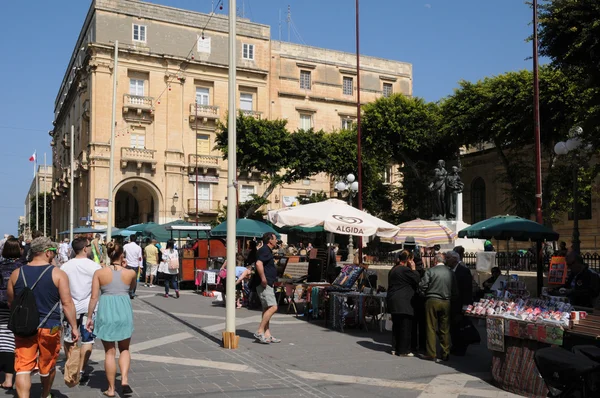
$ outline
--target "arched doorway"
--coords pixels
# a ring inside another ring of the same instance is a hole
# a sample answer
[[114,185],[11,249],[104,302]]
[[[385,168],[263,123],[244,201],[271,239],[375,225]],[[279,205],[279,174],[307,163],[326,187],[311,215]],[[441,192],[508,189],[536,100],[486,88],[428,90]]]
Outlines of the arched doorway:
[[471,206],[472,204],[471,222],[475,223],[486,219],[486,186],[485,181],[480,177],[476,177],[473,181],[471,185]]
[[134,224],[150,222],[159,222],[158,212],[159,206],[157,193],[153,186],[141,180],[132,180],[124,183],[119,187],[115,195],[115,215],[114,226],[118,228],[124,228]]

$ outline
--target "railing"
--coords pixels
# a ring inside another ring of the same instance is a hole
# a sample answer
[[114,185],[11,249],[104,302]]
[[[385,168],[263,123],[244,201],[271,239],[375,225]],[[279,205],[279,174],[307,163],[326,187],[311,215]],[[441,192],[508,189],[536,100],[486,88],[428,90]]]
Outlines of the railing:
[[199,213],[210,213],[214,214],[218,213],[220,206],[220,200],[213,200],[197,199],[193,198],[188,200],[188,213],[192,214],[196,214],[196,210]]
[[198,103],[190,103],[190,116],[195,117],[196,115],[200,118],[204,118],[219,119],[219,107],[217,106],[197,104]]
[[218,168],[220,164],[220,156],[203,155],[189,154],[189,168],[202,167],[209,167]]
[[[533,252],[513,252],[509,253],[503,252],[496,252],[496,258],[498,267],[502,270],[529,271],[536,271],[537,267],[537,259]],[[375,252],[371,254],[367,254],[367,262],[373,264],[385,264],[392,265],[400,253],[384,252]],[[600,254],[595,252],[593,253],[589,252],[581,254],[585,264],[597,272],[600,272]],[[475,269],[476,265],[476,253],[464,253],[463,261],[467,267]],[[435,265],[433,255],[424,255],[422,260],[425,267]],[[550,255],[544,255],[544,269],[547,270],[550,262]]]
[[138,169],[141,169],[144,163],[150,164],[153,170],[155,170],[157,161],[156,163],[155,157],[156,151],[148,149],[127,147],[121,147],[121,167],[126,168],[128,162],[135,162]]
[[147,109],[151,109],[153,105],[153,98],[151,97],[134,95],[128,94],[124,94],[124,106],[127,107]]
[[249,117],[253,117],[257,119],[261,119],[262,117],[262,112],[258,111],[248,110],[240,110],[243,116]]

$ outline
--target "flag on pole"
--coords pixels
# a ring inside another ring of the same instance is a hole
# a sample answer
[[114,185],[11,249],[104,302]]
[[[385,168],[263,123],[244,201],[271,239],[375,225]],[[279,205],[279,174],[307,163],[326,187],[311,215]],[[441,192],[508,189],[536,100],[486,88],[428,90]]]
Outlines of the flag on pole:
[[29,161],[31,162],[35,162],[37,158],[36,151],[34,151],[34,153],[30,156]]

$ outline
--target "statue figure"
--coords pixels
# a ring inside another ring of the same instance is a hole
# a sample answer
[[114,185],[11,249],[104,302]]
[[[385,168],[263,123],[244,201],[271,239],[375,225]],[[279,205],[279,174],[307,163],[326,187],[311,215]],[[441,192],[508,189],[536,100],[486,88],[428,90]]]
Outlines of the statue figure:
[[448,175],[446,179],[446,191],[447,195],[446,202],[447,207],[446,210],[446,218],[450,220],[455,220],[457,215],[458,205],[458,194],[463,192],[464,187],[464,183],[462,182],[459,174],[460,170],[457,166],[453,166],[451,171]]
[[429,189],[432,193],[433,204],[432,209],[432,219],[444,219],[446,210],[446,184],[447,172],[445,168],[445,162],[442,160],[438,160],[437,166],[434,170],[434,177],[432,181],[429,185]]

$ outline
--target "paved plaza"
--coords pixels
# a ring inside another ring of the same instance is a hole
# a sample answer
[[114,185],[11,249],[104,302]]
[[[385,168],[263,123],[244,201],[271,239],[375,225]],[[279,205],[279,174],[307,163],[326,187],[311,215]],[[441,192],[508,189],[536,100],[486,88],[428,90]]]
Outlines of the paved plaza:
[[[252,336],[260,320],[260,312],[243,309],[237,310],[237,333],[240,337],[240,347],[236,350],[226,350],[220,347],[221,334],[225,325],[225,307],[213,305],[213,298],[200,296],[190,291],[184,291],[180,299],[167,299],[161,296],[162,288],[138,288],[138,297],[133,301],[135,326],[131,349],[132,359],[130,381],[135,397],[260,397],[276,396],[297,397],[473,397],[516,397],[489,385],[491,356],[484,345],[470,348],[467,357],[455,358],[443,365],[414,358],[400,358],[389,354],[390,332],[348,330],[344,333],[327,329],[321,322],[307,322],[301,317],[279,313],[272,320],[273,334],[283,340],[281,344],[262,345],[255,342]],[[58,373],[53,390],[54,397],[99,397],[107,385],[103,368],[103,352],[98,341],[90,363],[94,370],[87,384],[70,389],[64,385],[62,374]],[[40,393],[39,377],[35,376],[32,397]]]

